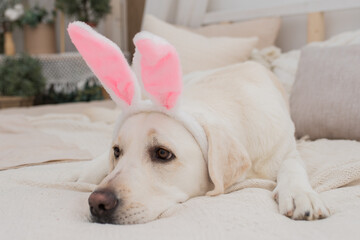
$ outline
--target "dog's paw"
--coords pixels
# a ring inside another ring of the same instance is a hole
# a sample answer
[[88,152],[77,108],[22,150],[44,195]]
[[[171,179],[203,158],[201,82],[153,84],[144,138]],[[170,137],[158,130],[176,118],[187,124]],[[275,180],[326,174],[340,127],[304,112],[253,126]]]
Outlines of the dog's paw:
[[84,171],[83,171],[76,180],[76,182],[87,183],[95,184],[99,184],[104,177],[102,174],[96,174],[96,172]]
[[280,213],[286,216],[295,220],[315,220],[325,218],[329,216],[330,212],[321,199],[319,194],[312,190],[306,190],[298,189],[294,190],[286,189],[281,189],[275,188],[273,195],[275,200],[278,204]]
[[76,181],[77,182],[85,183],[89,183],[98,185],[105,177],[107,174],[107,168],[102,166],[97,166],[97,164],[90,163],[87,167],[83,169],[78,178]]
[[110,153],[106,152],[91,161],[89,161],[84,167],[78,177],[77,182],[88,183],[94,184],[98,184],[105,178],[109,171],[109,162],[107,159],[109,154]]

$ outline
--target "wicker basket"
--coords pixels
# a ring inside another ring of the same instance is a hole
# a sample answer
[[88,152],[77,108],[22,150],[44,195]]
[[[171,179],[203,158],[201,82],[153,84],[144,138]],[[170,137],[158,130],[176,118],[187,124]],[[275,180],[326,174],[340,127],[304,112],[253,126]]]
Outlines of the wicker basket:
[[9,96],[0,96],[0,109],[6,108],[17,107],[25,107],[32,106],[34,101],[34,97],[27,97]]

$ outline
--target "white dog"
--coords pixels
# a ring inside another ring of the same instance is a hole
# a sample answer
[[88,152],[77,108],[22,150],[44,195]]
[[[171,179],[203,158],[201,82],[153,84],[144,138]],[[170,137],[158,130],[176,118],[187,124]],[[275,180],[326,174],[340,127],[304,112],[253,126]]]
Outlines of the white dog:
[[[105,223],[128,224],[143,223],[156,219],[166,210],[193,197],[205,195],[215,196],[224,193],[226,189],[244,179],[255,178],[277,180],[277,186],[274,191],[274,197],[278,203],[280,213],[295,219],[313,220],[327,217],[329,212],[317,193],[311,187],[302,161],[297,150],[294,135],[294,127],[289,114],[286,95],[273,74],[259,64],[248,62],[221,69],[212,75],[225,76],[222,80],[206,77],[190,84],[185,88],[180,99],[179,81],[181,82],[179,61],[173,47],[164,40],[147,33],[140,33],[134,40],[137,50],[134,62],[143,86],[153,101],[133,100],[140,95],[134,75],[123,58],[119,49],[111,42],[80,23],[73,23],[69,28],[70,36],[85,60],[102,82],[114,100],[123,106],[123,112],[118,121],[110,151],[94,160],[79,180],[99,184],[98,188],[89,197],[90,208],[94,221]],[[236,78],[225,77],[228,72],[236,73]],[[164,87],[164,81],[173,81],[168,88]],[[124,76],[129,78],[121,85],[116,81],[123,81]],[[114,76],[120,76],[121,80],[114,80]],[[109,67],[112,63],[117,66]]]

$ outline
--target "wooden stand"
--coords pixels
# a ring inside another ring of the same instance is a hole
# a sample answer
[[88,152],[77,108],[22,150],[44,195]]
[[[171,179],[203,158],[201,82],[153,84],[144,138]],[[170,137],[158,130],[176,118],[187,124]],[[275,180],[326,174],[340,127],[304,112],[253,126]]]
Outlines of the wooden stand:
[[55,31],[54,24],[50,24],[40,23],[42,24],[38,24],[36,28],[34,28],[30,26],[25,26],[24,29],[25,43],[25,47],[26,51],[30,54],[47,54],[56,53],[56,46]]
[[307,41],[308,43],[316,41],[324,41],[325,39],[325,30],[324,17],[323,12],[317,12],[313,13],[309,13],[308,15],[307,34]]
[[60,51],[58,52],[63,53],[65,52],[65,18],[64,13],[60,11],[60,40]]

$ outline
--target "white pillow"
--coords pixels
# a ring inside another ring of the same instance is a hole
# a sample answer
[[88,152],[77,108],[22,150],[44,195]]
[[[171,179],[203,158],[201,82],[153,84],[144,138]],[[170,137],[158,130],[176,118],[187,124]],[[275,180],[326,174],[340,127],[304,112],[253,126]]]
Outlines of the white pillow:
[[281,17],[270,17],[266,18],[253,19],[247,21],[228,23],[221,23],[204,26],[197,28],[188,28],[186,29],[195,33],[200,34],[207,37],[218,37],[222,36],[233,37],[240,37],[244,38],[249,37],[258,37],[259,39],[257,46],[258,49],[262,49],[267,47],[274,46],[281,24]]
[[[301,50],[293,50],[288,52],[280,55],[281,56],[271,63],[271,67],[273,71],[280,81],[285,87],[289,95],[290,95],[292,87],[294,83],[299,61],[301,54]],[[329,47],[360,44],[360,29],[355,31],[345,32],[334,36],[326,41],[320,42],[314,42],[307,45],[308,46]]]
[[221,67],[240,62],[246,61],[249,57],[253,48],[255,47],[258,41],[258,37],[246,38],[218,37],[213,37],[209,38],[174,26],[158,19],[150,15],[145,15],[142,30],[150,32],[164,38],[176,48],[178,52],[182,66],[182,70],[184,74],[195,71],[204,70]]

